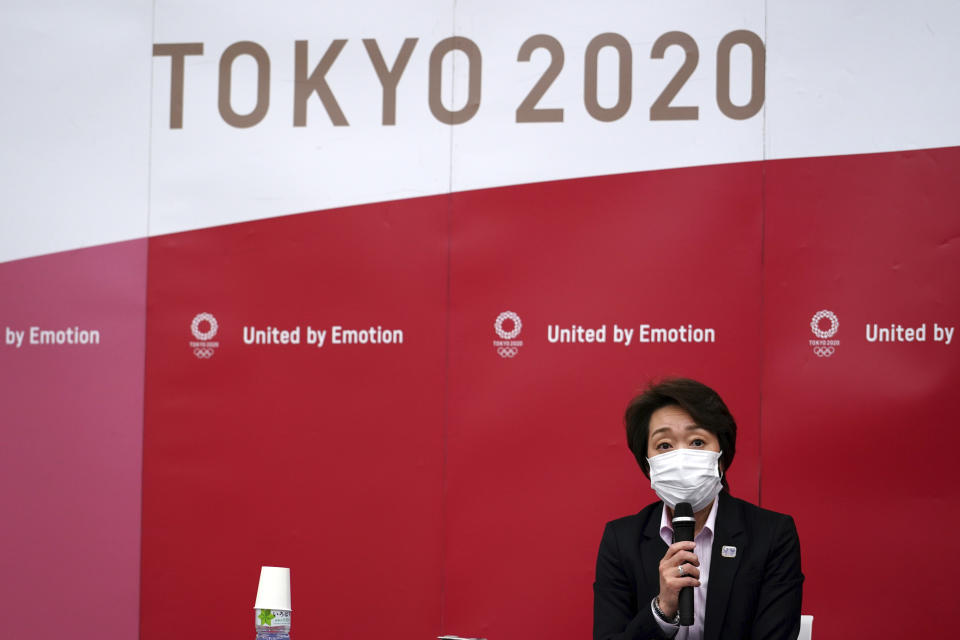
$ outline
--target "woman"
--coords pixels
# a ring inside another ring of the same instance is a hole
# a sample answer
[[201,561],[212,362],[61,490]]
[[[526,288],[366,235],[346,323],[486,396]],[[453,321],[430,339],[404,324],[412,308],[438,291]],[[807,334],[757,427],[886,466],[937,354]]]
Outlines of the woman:
[[[803,580],[798,536],[792,517],[760,508],[730,496],[724,475],[735,457],[736,423],[720,396],[704,384],[688,379],[669,379],[650,386],[630,402],[625,415],[628,445],[661,501],[647,506],[640,513],[607,523],[599,549],[594,587],[594,640],[645,640],[649,638],[677,638],[683,640],[796,638],[799,632]],[[672,542],[673,508],[682,501],[693,506],[695,522],[694,542]],[[682,587],[694,588],[694,625],[679,626],[678,595]]]

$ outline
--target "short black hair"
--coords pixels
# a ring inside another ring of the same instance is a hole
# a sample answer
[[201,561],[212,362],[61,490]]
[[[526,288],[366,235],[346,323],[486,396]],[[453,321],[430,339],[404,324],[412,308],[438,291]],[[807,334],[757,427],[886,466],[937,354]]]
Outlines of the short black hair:
[[724,473],[724,485],[726,486],[726,472],[732,463],[735,454],[737,425],[732,415],[718,393],[706,385],[695,380],[683,378],[669,378],[656,382],[651,382],[645,390],[631,400],[625,412],[627,443],[644,474],[649,478],[649,466],[647,459],[650,418],[655,411],[666,406],[676,406],[687,412],[696,424],[716,436],[722,453],[721,460]]

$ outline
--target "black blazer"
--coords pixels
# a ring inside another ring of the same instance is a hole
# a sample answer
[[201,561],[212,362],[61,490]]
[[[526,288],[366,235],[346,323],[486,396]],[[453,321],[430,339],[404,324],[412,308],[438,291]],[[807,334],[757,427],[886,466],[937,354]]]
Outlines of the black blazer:
[[[704,626],[704,640],[796,639],[799,633],[803,578],[798,535],[794,522],[790,516],[763,509],[733,497],[724,491],[720,494],[713,541]],[[659,533],[663,503],[657,502],[646,507],[640,513],[608,522],[599,549],[594,587],[594,640],[643,640],[665,638],[651,611],[650,602],[659,591],[659,563],[667,549]],[[721,548],[726,545],[736,547],[736,557],[722,557]]]

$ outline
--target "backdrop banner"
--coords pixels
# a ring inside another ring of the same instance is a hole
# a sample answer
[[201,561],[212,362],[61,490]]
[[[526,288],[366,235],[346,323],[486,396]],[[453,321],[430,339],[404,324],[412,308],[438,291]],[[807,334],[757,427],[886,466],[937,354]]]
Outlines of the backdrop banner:
[[[0,7],[0,35],[13,53],[0,61],[3,210],[0,220],[0,466],[9,526],[0,533],[0,595],[41,637],[102,638],[107,606],[112,638],[159,640],[186,633],[212,639],[248,636],[260,566],[292,568],[293,637],[426,639],[444,634],[499,640],[590,637],[594,565],[603,525],[657,499],[626,446],[622,412],[651,379],[693,377],[719,390],[738,422],[737,456],[727,475],[733,495],[795,517],[803,551],[804,613],[815,615],[816,638],[942,634],[942,622],[903,604],[904,589],[922,552],[904,543],[917,516],[933,517],[948,530],[960,523],[960,488],[949,478],[953,389],[960,384],[957,332],[960,315],[960,86],[942,73],[960,64],[960,5],[948,0],[896,3],[693,1],[682,4],[481,0],[214,2],[97,0],[77,10],[54,0],[13,0]],[[953,611],[949,573],[924,570],[923,611]]]

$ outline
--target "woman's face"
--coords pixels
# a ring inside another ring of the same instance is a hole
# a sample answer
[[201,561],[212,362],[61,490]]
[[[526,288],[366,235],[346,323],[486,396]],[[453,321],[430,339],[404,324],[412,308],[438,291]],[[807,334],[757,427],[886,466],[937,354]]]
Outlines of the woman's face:
[[661,407],[650,416],[647,452],[647,458],[677,449],[685,448],[719,452],[720,448],[716,436],[707,430],[698,426],[685,410],[675,405]]

